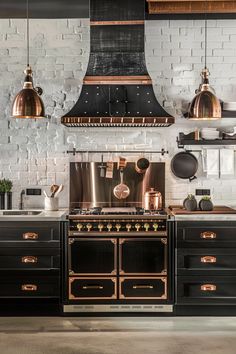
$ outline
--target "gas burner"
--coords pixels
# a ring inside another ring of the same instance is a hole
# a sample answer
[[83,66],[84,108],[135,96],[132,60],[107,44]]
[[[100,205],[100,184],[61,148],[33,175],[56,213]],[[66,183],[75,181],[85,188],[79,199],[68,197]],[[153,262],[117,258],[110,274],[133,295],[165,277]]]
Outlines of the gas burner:
[[142,208],[138,207],[95,207],[93,208],[88,208],[90,209],[82,208],[75,208],[71,210],[70,215],[136,215],[153,216],[157,216],[166,215],[166,211],[164,209],[156,210],[146,210]]

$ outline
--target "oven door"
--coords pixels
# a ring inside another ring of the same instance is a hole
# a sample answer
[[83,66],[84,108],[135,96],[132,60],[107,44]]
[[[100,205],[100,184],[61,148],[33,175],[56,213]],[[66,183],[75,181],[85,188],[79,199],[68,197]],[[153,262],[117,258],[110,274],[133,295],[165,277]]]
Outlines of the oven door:
[[119,240],[119,271],[120,275],[167,275],[167,238],[124,238]]
[[70,238],[68,248],[68,263],[69,275],[117,275],[117,239],[91,238],[87,239],[83,238]]

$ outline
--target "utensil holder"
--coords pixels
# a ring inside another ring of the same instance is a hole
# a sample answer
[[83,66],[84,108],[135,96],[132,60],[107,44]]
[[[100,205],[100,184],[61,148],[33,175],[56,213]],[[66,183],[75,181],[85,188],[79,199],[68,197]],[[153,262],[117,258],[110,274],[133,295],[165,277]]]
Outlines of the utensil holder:
[[45,210],[52,211],[57,211],[59,208],[59,198],[55,197],[45,197],[44,201],[45,209]]

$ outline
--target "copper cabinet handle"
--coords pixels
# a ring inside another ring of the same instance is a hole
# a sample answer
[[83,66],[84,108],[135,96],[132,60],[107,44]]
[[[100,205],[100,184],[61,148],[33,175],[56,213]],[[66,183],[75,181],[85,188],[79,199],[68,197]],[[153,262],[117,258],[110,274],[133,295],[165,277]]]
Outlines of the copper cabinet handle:
[[201,257],[201,263],[216,263],[216,257],[214,256],[205,256]]
[[21,290],[24,291],[37,291],[37,285],[29,284],[25,284],[21,286]]
[[204,239],[216,239],[217,236],[215,232],[207,231],[203,232],[200,234],[200,236],[203,240]]
[[32,232],[25,232],[27,233],[23,233],[22,237],[24,238],[22,239],[29,240],[34,240],[38,239],[39,236],[38,233]]
[[24,263],[36,263],[38,262],[38,258],[34,256],[25,256],[21,258],[21,262]]
[[105,287],[97,285],[96,285],[86,285],[88,286],[84,286],[81,288],[85,290],[90,289],[97,289],[101,290]]
[[133,289],[153,289],[154,288],[153,285],[135,285],[134,284]]
[[205,284],[201,285],[201,291],[216,291],[216,285],[212,284]]

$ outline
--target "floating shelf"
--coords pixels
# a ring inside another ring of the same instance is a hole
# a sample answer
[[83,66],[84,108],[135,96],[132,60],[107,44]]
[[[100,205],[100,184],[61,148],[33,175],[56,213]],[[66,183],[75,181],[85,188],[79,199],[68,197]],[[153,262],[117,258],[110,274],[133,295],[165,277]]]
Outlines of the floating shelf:
[[191,145],[236,145],[236,139],[225,139],[207,140],[199,140],[181,139],[182,140],[177,139],[178,148],[183,148],[184,146]]
[[204,140],[206,139],[195,140],[192,138],[194,134],[195,133],[191,133],[187,135],[186,135],[183,133],[179,133],[179,135],[177,138],[177,142],[178,148],[184,148],[185,146],[189,146],[210,145],[217,145],[221,146],[228,145],[236,145],[236,139],[220,139]]

